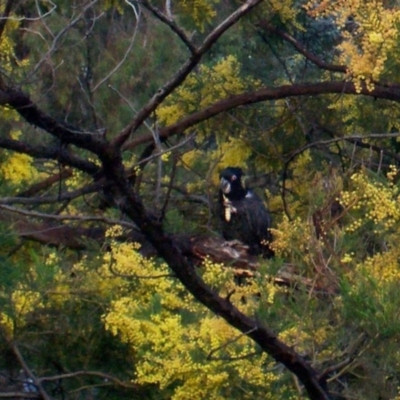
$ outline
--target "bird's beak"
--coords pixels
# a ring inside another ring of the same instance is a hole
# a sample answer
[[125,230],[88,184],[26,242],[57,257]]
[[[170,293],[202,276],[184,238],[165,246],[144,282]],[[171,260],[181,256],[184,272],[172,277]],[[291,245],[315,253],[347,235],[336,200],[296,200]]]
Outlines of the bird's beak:
[[231,190],[231,186],[230,182],[226,179],[225,178],[221,178],[220,185],[220,187],[223,193],[225,194],[229,194]]

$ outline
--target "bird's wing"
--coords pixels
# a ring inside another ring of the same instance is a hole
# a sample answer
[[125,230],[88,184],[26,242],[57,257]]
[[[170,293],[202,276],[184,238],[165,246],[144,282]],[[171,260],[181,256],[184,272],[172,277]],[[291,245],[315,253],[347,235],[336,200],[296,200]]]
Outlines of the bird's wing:
[[260,197],[253,192],[249,191],[248,195],[246,197],[243,201],[243,209],[245,212],[248,223],[256,236],[261,240],[269,240],[271,235],[269,229],[271,226],[271,216]]

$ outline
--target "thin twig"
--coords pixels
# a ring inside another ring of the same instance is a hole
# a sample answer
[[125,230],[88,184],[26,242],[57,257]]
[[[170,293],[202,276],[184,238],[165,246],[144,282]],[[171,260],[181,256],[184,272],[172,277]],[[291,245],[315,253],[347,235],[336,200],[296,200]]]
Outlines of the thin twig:
[[212,360],[214,359],[212,356],[213,354],[222,349],[230,345],[231,344],[236,342],[243,337],[248,335],[254,332],[258,329],[257,326],[246,332],[244,332],[234,338],[215,348],[210,351],[206,358],[208,360]]
[[66,221],[93,222],[101,222],[110,225],[119,225],[124,226],[128,228],[135,229],[137,228],[135,224],[120,220],[98,216],[78,215],[58,215],[42,213],[34,211],[30,211],[10,206],[4,205],[0,205],[0,209],[19,214],[31,217],[61,221]]
[[258,24],[259,27],[277,35],[287,42],[291,44],[301,54],[314,64],[320,68],[328,71],[346,73],[347,67],[343,65],[336,65],[330,64],[325,62],[315,55],[307,50],[299,41],[286,32],[274,26],[266,20],[264,20]]
[[[61,38],[74,26],[82,19],[82,17],[88,9],[98,2],[98,0],[93,0],[84,6],[82,12],[78,16],[71,20],[69,24],[68,24],[62,29],[60,31],[57,35],[53,36],[50,30],[50,32],[54,39],[49,49],[43,56],[35,66],[28,76],[30,77],[34,75],[45,61],[49,59],[49,58],[57,49],[57,45]],[[41,20],[45,27],[47,27],[43,19],[44,15],[41,15]]]
[[100,190],[105,189],[105,183],[98,181],[98,182],[88,185],[74,191],[62,193],[60,198],[58,194],[53,196],[47,196],[30,198],[20,197],[8,197],[0,198],[0,204],[30,204],[34,205],[45,204],[51,204],[58,203],[61,201],[68,201],[89,194],[97,192]]
[[127,0],[124,1],[129,4],[130,4],[134,11],[134,13],[136,20],[136,24],[134,32],[132,35],[131,40],[126,51],[121,59],[113,69],[102,79],[94,86],[91,92],[95,92],[100,86],[112,77],[113,74],[118,71],[125,62],[133,47],[137,35],[140,19],[140,12],[138,12],[132,4]]
[[169,153],[181,147],[182,147],[189,142],[195,137],[195,133],[193,133],[186,138],[182,141],[175,145],[157,153],[145,158],[134,164],[133,168],[137,166],[139,166],[165,154]]
[[196,48],[194,44],[190,40],[183,30],[172,20],[172,15],[170,11],[170,7],[166,7],[167,11],[167,15],[165,15],[157,8],[153,6],[147,1],[144,0],[139,2],[146,8],[150,11],[161,21],[170,27],[173,32],[177,34],[177,35],[187,47],[192,54],[195,54]]
[[125,388],[129,388],[138,389],[139,387],[138,385],[124,382],[117,378],[111,375],[102,372],[94,371],[77,371],[68,373],[51,376],[45,377],[41,377],[40,380],[42,382],[59,381],[57,380],[68,379],[83,376],[93,376],[101,378],[107,380],[109,380],[120,386]]

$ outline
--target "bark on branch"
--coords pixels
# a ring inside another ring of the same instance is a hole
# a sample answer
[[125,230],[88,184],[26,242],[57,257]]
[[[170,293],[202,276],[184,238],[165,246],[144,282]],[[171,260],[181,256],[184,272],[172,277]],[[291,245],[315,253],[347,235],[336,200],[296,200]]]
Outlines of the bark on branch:
[[[373,90],[368,90],[364,85],[359,94],[353,83],[345,81],[335,81],[333,82],[311,83],[288,85],[277,87],[265,87],[256,91],[244,93],[226,98],[217,102],[202,110],[196,112],[182,119],[176,123],[159,130],[160,140],[164,140],[169,137],[183,132],[187,129],[203,121],[205,121],[219,114],[241,106],[253,104],[264,101],[277,100],[290,97],[311,96],[329,94],[338,94],[363,95],[379,99],[391,100],[396,102],[400,102],[400,85],[394,85],[391,86],[376,84]],[[153,140],[152,135],[146,133],[133,139],[124,145],[124,150],[131,149],[139,145],[149,143]]]

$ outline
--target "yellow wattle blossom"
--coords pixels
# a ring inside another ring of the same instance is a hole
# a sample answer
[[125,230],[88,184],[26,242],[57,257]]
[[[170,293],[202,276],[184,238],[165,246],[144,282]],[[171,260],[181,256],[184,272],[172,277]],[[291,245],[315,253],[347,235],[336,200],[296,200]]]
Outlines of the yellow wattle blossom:
[[301,25],[296,23],[296,17],[299,12],[299,9],[296,3],[292,0],[284,0],[286,1],[278,0],[270,0],[269,3],[273,11],[279,14],[279,16],[284,23],[287,22],[294,23],[297,28],[301,29]]
[[33,159],[29,155],[18,153],[11,153],[1,164],[0,169],[0,173],[5,180],[13,184],[18,184],[29,181],[29,182],[33,182],[38,178],[39,174],[33,164]]
[[388,184],[386,185],[383,183],[370,180],[364,171],[359,172],[352,175],[351,179],[353,187],[352,190],[342,191],[340,201],[346,209],[362,210],[360,217],[353,219],[352,223],[345,227],[347,231],[352,232],[358,229],[368,221],[373,222],[375,231],[380,231],[389,229],[395,226],[400,221],[400,211],[398,199],[399,197],[399,191],[398,187],[392,184],[392,179],[398,172],[393,166],[388,173]]
[[391,250],[393,251],[382,253],[378,253],[373,256],[367,258],[364,262],[357,264],[356,268],[359,270],[364,271],[368,274],[368,276],[372,277],[379,283],[395,283],[396,285],[400,283],[400,270],[398,262],[400,256],[400,252],[395,249]]
[[157,115],[161,124],[165,125],[169,125],[174,123],[188,114],[192,113],[230,95],[241,93],[250,82],[240,77],[241,65],[233,55],[229,55],[212,67],[201,65],[197,74],[191,74],[186,80],[167,100],[157,111]]
[[205,29],[206,24],[210,23],[216,15],[216,11],[213,6],[213,5],[218,3],[217,0],[180,0],[177,4],[178,7],[181,8],[183,13],[191,16],[194,22],[202,33]]
[[0,312],[0,330],[1,334],[5,336],[7,339],[11,339],[13,335],[14,327],[14,322],[12,318],[10,318],[10,316],[3,312]]
[[[254,344],[247,336],[240,333],[221,318],[206,310],[189,295],[173,277],[167,275],[168,270],[165,265],[155,272],[156,266],[150,262],[142,260],[138,254],[134,254],[134,250],[122,244],[112,243],[111,257],[114,262],[113,270],[140,274],[133,296],[129,294],[115,299],[103,317],[106,328],[114,335],[118,335],[122,341],[130,344],[135,352],[143,355],[135,361],[136,382],[140,384],[153,384],[172,391],[171,399],[178,400],[193,398],[221,399],[230,397],[238,387],[232,384],[233,375],[239,381],[247,381],[246,385],[258,385],[264,389],[280,380],[279,374],[265,374],[265,367],[268,357],[264,354],[246,358],[256,350]],[[253,281],[241,287],[234,283],[232,269],[206,259],[199,271],[205,281],[224,296],[230,295],[230,301],[249,312],[253,312],[258,306],[257,301],[251,299],[258,290]],[[145,279],[155,276],[159,273],[159,277],[154,279]],[[231,359],[227,367],[226,359]]]
[[[395,52],[398,45],[398,30],[397,26],[400,20],[400,11],[396,5],[387,4],[380,0],[361,1],[357,0],[323,0],[316,3],[310,1],[305,7],[311,17],[331,17],[341,29],[342,42],[337,47],[340,52],[339,62],[348,67],[348,75],[353,81],[359,93],[364,83],[369,91],[374,89],[373,81],[377,81],[384,72],[385,64],[390,54]],[[344,29],[351,20],[352,29]]]

